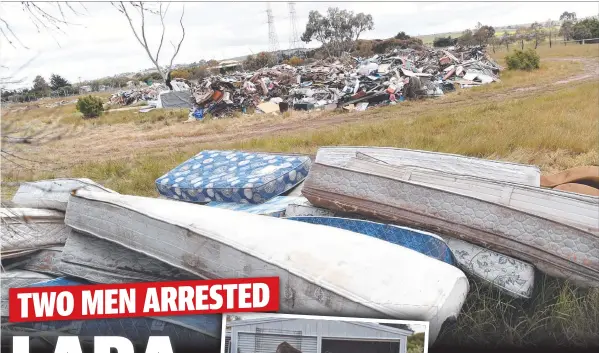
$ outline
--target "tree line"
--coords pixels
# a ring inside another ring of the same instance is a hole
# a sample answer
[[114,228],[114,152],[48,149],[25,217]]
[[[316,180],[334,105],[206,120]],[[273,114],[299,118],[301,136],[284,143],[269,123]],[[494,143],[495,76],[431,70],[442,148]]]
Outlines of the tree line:
[[585,39],[599,38],[599,20],[595,17],[587,18],[580,20],[577,19],[576,13],[565,11],[560,17],[561,24],[557,30],[558,22],[550,20],[543,23],[535,22],[529,26],[522,26],[515,28],[515,31],[505,31],[501,34],[496,32],[494,27],[478,23],[474,30],[469,29],[462,32],[459,37],[453,38],[451,36],[434,38],[433,43],[433,47],[445,47],[458,45],[463,46],[484,46],[491,45],[494,52],[496,46],[505,45],[508,51],[511,44],[519,44],[523,50],[524,42],[534,42],[536,49],[540,43],[549,40],[550,47],[557,36],[561,36],[564,42],[571,41],[581,41]]

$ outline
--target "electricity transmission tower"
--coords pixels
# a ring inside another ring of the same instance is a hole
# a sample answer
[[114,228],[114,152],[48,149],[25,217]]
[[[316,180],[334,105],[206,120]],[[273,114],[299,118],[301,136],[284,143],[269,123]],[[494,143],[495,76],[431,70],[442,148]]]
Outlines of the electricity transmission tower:
[[297,29],[296,21],[295,2],[289,2],[288,5],[289,9],[290,27],[290,36],[289,43],[290,49],[294,49],[303,48],[303,43],[304,42],[300,41]]
[[274,19],[272,14],[272,10],[269,2],[268,1],[267,6],[267,15],[269,31],[269,50],[270,52],[274,52],[278,51],[279,47],[278,39],[277,36],[274,23]]

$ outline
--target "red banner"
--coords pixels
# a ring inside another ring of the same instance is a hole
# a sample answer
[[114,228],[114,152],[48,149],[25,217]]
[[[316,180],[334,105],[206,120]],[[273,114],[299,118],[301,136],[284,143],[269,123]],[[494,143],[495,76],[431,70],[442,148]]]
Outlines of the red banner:
[[275,312],[279,310],[279,277],[232,279],[114,284],[17,288],[9,288],[9,322],[24,322],[135,317],[189,315],[246,312]]

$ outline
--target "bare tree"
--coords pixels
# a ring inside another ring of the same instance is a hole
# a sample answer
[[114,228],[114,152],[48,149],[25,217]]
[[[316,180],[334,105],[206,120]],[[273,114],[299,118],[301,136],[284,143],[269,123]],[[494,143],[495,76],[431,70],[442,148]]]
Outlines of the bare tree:
[[[19,5],[30,20],[30,24],[34,25],[38,33],[44,31],[50,34],[60,47],[60,45],[54,34],[56,33],[65,34],[64,29],[70,25],[78,25],[70,21],[69,16],[78,16],[83,14],[77,10],[74,5],[78,5],[87,11],[83,3],[55,2],[40,3],[36,2],[21,2]],[[4,40],[14,47],[21,46],[22,48],[29,49],[21,40],[13,28],[9,19],[11,11],[7,11],[3,9],[0,12],[0,39]]]
[[[181,27],[182,33],[181,38],[176,46],[171,40],[171,44],[174,49],[174,53],[167,65],[161,67],[160,62],[160,55],[163,45],[166,28],[164,21],[170,5],[169,2],[164,8],[162,3],[159,4],[159,8],[157,12],[145,7],[143,2],[129,2],[132,7],[139,15],[141,19],[141,24],[139,29],[135,28],[131,14],[124,2],[112,3],[112,5],[125,16],[136,39],[145,50],[148,56],[166,83],[169,81],[170,73],[174,60],[178,54],[185,37],[185,28],[183,24],[183,19],[185,11],[184,5],[182,10],[179,22]],[[162,28],[162,33],[158,47],[155,54],[153,55],[146,36],[146,14],[159,15]]]

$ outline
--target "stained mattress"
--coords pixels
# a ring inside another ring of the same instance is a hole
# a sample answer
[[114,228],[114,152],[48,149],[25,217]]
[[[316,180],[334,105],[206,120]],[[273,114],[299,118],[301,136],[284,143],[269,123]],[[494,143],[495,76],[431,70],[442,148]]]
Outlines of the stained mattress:
[[437,235],[431,233],[404,227],[354,219],[335,217],[288,217],[287,219],[313,224],[339,228],[366,235],[392,243],[413,250],[430,257],[447,263],[451,265],[456,265],[452,252],[444,240]]
[[554,190],[511,183],[501,182],[489,179],[455,174],[436,169],[401,166],[395,166],[374,160],[368,156],[358,154],[356,158],[351,159],[347,164],[347,168],[353,170],[391,178],[404,180],[483,200],[501,205],[573,226],[585,231],[599,233],[599,197],[580,195]]
[[0,275],[0,316],[4,317],[8,317],[9,311],[9,302],[8,297],[10,288],[14,288],[25,287],[33,284],[50,280],[54,278],[54,276],[25,270],[12,270],[10,271],[2,272]]
[[335,213],[329,210],[323,208],[319,208],[314,206],[305,198],[301,197],[288,205],[285,213],[287,217],[300,217],[304,216],[323,217],[331,217],[335,216]]
[[351,211],[393,223],[412,226],[455,237],[528,262],[549,275],[568,279],[582,286],[599,286],[599,239],[596,234],[550,219],[520,211],[503,205],[412,182],[315,162],[304,186],[303,194],[314,205],[340,211]]
[[[226,278],[268,276],[280,277],[281,293],[281,312],[303,314],[363,317],[396,318],[431,321],[431,342],[435,339],[442,324],[448,319],[457,317],[468,290],[468,282],[462,270],[414,251],[346,230],[215,208],[168,200],[82,191],[78,191],[71,196],[66,215],[66,223],[76,230],[111,241],[197,275],[202,278]],[[410,271],[397,271],[398,268],[410,268]]]
[[[7,336],[30,335],[32,330],[38,333],[43,333],[45,337],[64,335],[77,335],[85,343],[93,343],[93,336],[124,336],[131,340],[134,345],[146,346],[149,336],[169,336],[174,347],[187,348],[192,346],[199,350],[215,349],[219,347],[222,325],[221,315],[192,315],[186,316],[151,318],[138,318],[116,319],[69,321],[54,321],[39,323],[20,323],[16,324],[2,323],[2,334],[3,338]],[[87,283],[73,281],[63,278],[54,279],[29,285],[37,287],[79,285]]]
[[340,167],[344,167],[351,158],[355,157],[357,153],[363,153],[393,165],[404,166],[411,166],[438,169],[457,174],[476,176],[501,181],[517,183],[536,187],[540,186],[540,169],[535,166],[475,158],[443,153],[384,147],[323,147],[318,150],[315,162]]
[[211,201],[260,204],[291,189],[302,181],[308,173],[311,162],[310,158],[306,156],[301,156],[255,153],[232,151],[220,151],[208,150],[203,151],[156,180],[156,186],[159,193],[168,198],[198,203],[206,203]]
[[76,231],[72,231],[65,245],[59,267],[62,273],[96,283],[118,283],[150,281],[198,279],[189,273],[148,256],[144,255],[112,242],[92,236],[82,234]]
[[53,179],[22,183],[11,201],[22,207],[50,209],[65,211],[70,194],[73,190],[82,189],[93,191],[101,191],[114,193],[114,191],[104,187],[101,185],[85,178],[74,179],[70,178],[65,178],[61,179]]
[[2,208],[0,211],[2,226],[0,230],[0,237],[2,245],[2,259],[13,258],[27,255],[39,250],[46,248],[64,244],[68,235],[68,230],[64,222],[64,213],[59,211],[28,208]]
[[246,212],[254,214],[276,217],[284,217],[288,205],[301,199],[301,197],[277,196],[261,204],[244,204],[225,202],[211,202],[207,204],[207,206],[236,211]]
[[56,246],[36,251],[31,253],[26,256],[22,256],[14,260],[2,261],[2,265],[5,270],[20,269],[56,276],[60,276],[64,274],[60,271],[60,266],[63,246]]
[[459,267],[473,276],[495,287],[504,293],[516,298],[530,298],[533,292],[535,271],[533,266],[523,261],[484,248],[464,241],[449,237],[444,238],[454,255]]

